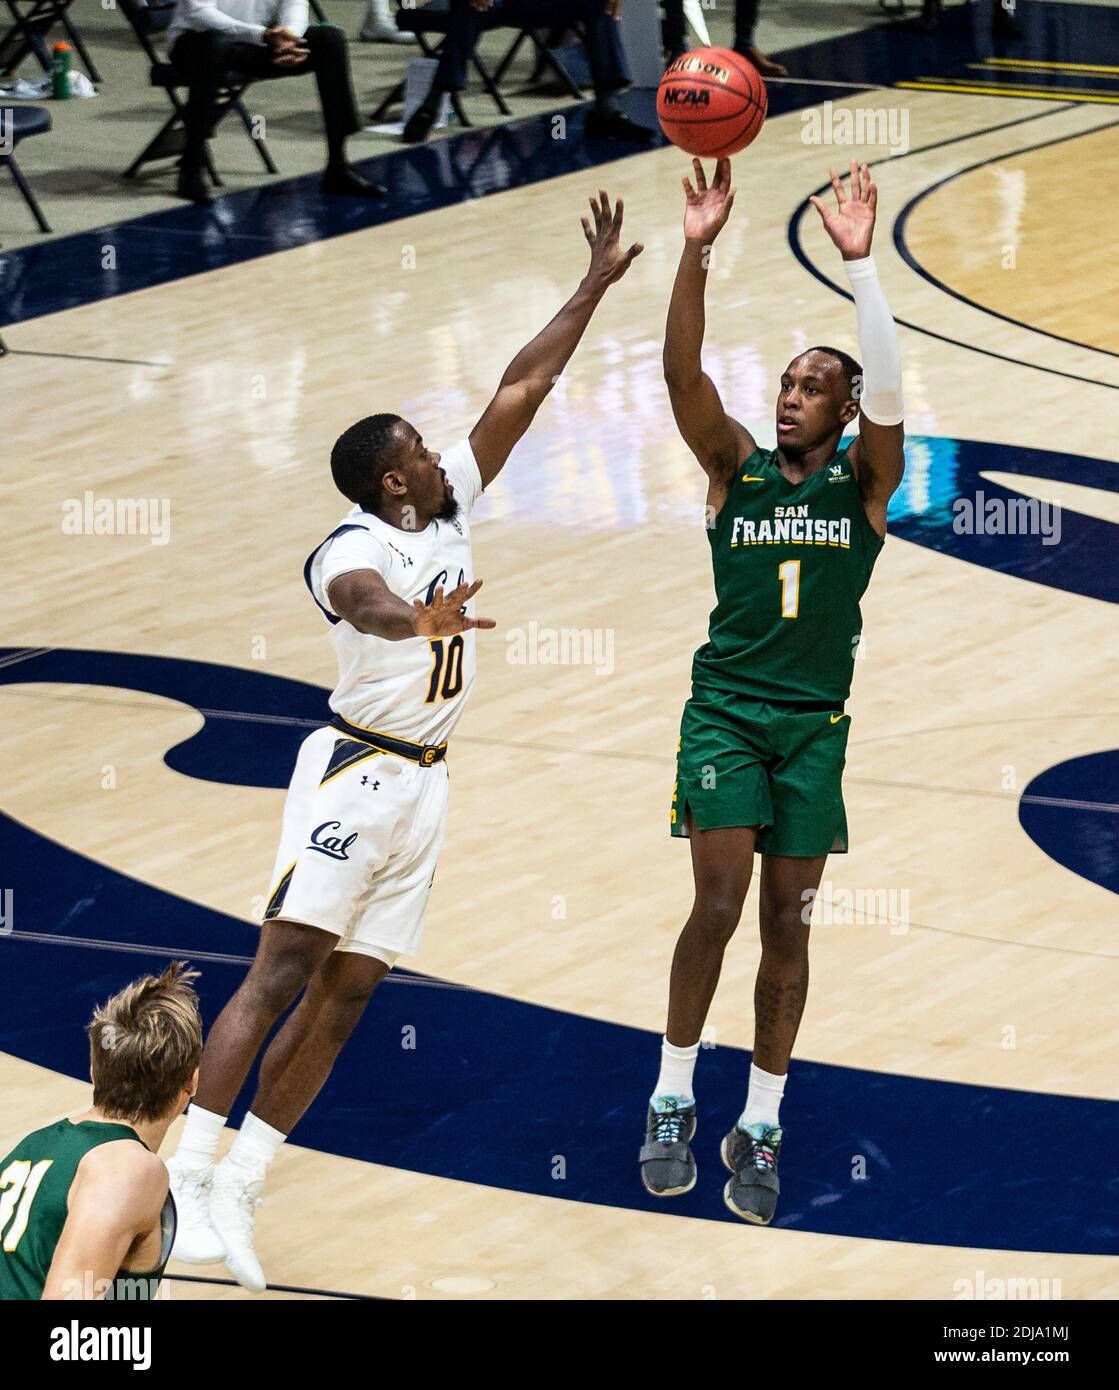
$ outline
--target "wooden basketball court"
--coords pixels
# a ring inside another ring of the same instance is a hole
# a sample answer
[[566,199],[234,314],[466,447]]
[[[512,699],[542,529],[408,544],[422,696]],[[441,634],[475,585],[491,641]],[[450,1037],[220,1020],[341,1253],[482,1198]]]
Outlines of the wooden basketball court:
[[[865,1120],[866,1148],[847,1144],[829,1197],[788,1187],[793,1224],[765,1231],[642,1201],[636,1166],[643,1103],[655,1076],[669,958],[691,898],[688,853],[667,836],[678,719],[712,600],[700,471],[676,434],[659,370],[664,317],[680,240],[682,155],[663,148],[34,318],[5,333],[21,354],[67,352],[87,362],[15,354],[1,364],[9,458],[23,477],[5,490],[8,655],[0,695],[3,816],[70,857],[73,911],[40,922],[16,861],[4,872],[16,886],[7,989],[40,991],[41,1028],[51,1028],[53,977],[65,1019],[180,947],[214,980],[239,978],[248,935],[231,944],[212,923],[258,919],[279,829],[283,789],[183,773],[163,758],[210,722],[251,761],[255,724],[222,718],[221,696],[185,700],[84,674],[80,657],[65,680],[35,674],[50,652],[111,652],[331,687],[334,656],[300,576],[304,556],[342,513],[326,465],[332,440],[360,414],[396,409],[441,448],[467,433],[509,359],[575,287],[586,261],[578,217],[598,186],[625,200],[627,227],[648,249],[603,305],[554,396],[477,512],[475,563],[497,631],[480,635],[478,688],[452,747],[452,818],[414,978],[382,988],[402,1019],[421,994],[506,1067],[523,1040],[486,1025],[488,997],[514,1001],[543,1024],[556,1012],[646,1035],[612,1081],[623,1144],[611,1151],[619,1200],[574,1199],[545,1173],[559,1155],[573,1171],[595,1131],[579,1122],[579,1068],[524,1116],[540,1181],[484,1166],[468,1181],[424,1166],[432,1117],[415,1121],[407,1157],[396,1165],[353,1156],[350,1133],[424,1104],[359,1034],[348,1065],[366,1079],[368,1112],[333,1117],[338,1142],[290,1143],[274,1165],[256,1229],[269,1280],[290,1290],[411,1298],[952,1298],[976,1278],[1057,1281],[1064,1299],[1119,1294],[1113,1261],[1039,1214],[1004,1244],[959,1239],[952,1206],[978,1211],[998,1197],[998,1163],[971,1183],[966,1155],[977,1136],[997,1154],[1000,1106],[1029,1096],[1041,1126],[1064,1105],[1116,1101],[1115,883],[1072,870],[1023,828],[1021,796],[1043,773],[1113,746],[1115,608],[1094,589],[1099,559],[1069,520],[1119,521],[1119,453],[1106,424],[1118,385],[1114,260],[1104,243],[1119,212],[1119,134],[1111,108],[1096,102],[888,88],[840,100],[908,113],[909,148],[860,147],[881,187],[875,258],[901,333],[911,456],[891,535],[864,603],[866,645],[856,668],[846,786],[852,852],[829,861],[814,934],[812,986],[786,1101],[789,1149],[831,1145],[827,1116],[797,1120],[798,1066],[840,1068]],[[853,307],[840,293],[838,259],[805,201],[853,151],[803,142],[803,111],[775,115],[734,169],[739,196],[711,278],[705,359],[729,406],[769,446],[778,378],[790,356],[817,341],[858,353]],[[1065,505],[1063,581],[1049,582],[1043,549],[1031,574],[950,552],[913,529],[944,515],[941,440],[990,445],[1018,464],[982,463],[982,486]],[[904,1183],[909,1147],[877,1152],[872,1138],[890,1100],[878,1077],[960,1085],[961,1128],[923,1127],[915,1100],[907,1146],[959,1168],[943,1192],[945,1238],[910,1239],[854,1205],[860,1154],[876,1180]],[[701,1187],[719,1185],[704,1097],[730,1108],[745,1094],[745,1058],[705,1091],[706,1059],[750,1047],[757,952],[755,889],[725,968],[699,1070]],[[21,1133],[86,1104],[79,1072],[41,1065],[32,1027],[0,1037],[1,1151]],[[110,878],[150,886],[151,901],[209,910],[193,939],[167,936],[158,910],[89,934],[82,915]],[[103,498],[157,500],[170,534],[67,534],[65,506]],[[1115,842],[1115,796],[1044,796],[1038,802],[1051,818],[1086,816]],[[172,1298],[246,1298],[235,1286],[171,1279]],[[1022,450],[1102,461],[1092,485]],[[590,631],[564,664],[548,664],[549,631]],[[455,1083],[483,1108],[491,1078],[465,1071]],[[1079,1149],[1092,1173],[1109,1161],[1090,1131]]]

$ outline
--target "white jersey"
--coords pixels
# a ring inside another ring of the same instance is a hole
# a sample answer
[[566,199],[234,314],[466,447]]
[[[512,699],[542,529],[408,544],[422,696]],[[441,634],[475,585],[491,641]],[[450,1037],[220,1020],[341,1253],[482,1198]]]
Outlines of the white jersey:
[[[309,556],[303,574],[313,597],[332,626],[332,637],[339,664],[339,680],[329,702],[332,710],[355,727],[419,744],[434,745],[446,742],[462,712],[476,676],[475,632],[471,630],[451,637],[390,640],[360,632],[334,612],[329,600],[329,584],[348,571],[374,569],[394,594],[410,603],[419,598],[428,603],[439,585],[447,593],[463,582],[471,582],[473,576],[469,515],[483,485],[469,442],[465,439],[442,455],[441,463],[459,503],[459,514],[453,522],[434,520],[421,532],[401,530],[355,505],[336,529]],[[474,616],[474,600],[466,611]]]

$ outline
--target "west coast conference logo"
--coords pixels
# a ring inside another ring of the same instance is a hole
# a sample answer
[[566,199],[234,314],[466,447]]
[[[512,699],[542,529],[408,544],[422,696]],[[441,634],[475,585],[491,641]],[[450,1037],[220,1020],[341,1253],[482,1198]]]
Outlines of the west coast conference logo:
[[[730,76],[730,67],[695,57],[685,55],[668,66],[661,83],[690,74],[701,74],[720,84],[726,84]],[[710,88],[678,87],[668,85],[662,87],[661,98],[666,106],[685,105],[710,105]]]

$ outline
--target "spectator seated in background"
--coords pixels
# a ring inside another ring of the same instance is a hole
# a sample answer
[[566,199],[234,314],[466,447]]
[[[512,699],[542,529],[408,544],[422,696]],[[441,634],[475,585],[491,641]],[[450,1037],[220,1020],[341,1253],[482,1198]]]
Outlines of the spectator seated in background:
[[187,141],[178,176],[178,195],[200,204],[212,201],[204,176],[204,154],[217,93],[234,73],[257,80],[315,73],[326,131],[328,156],[322,182],[324,193],[356,196],[383,196],[386,190],[361,178],[345,161],[345,139],[361,128],[354,97],[344,33],[333,25],[308,25],[308,0],[177,0],[176,11],[168,30],[169,58],[190,84],[185,119]]
[[[595,95],[594,109],[589,113],[585,127],[588,137],[648,143],[655,139],[655,132],[633,121],[615,106],[614,94],[631,83],[618,28],[622,0],[450,0],[450,25],[440,52],[435,81],[426,99],[405,125],[404,140],[412,144],[425,140],[436,120],[443,93],[461,91],[465,85],[467,64],[482,31],[496,28],[561,29],[581,22]],[[655,11],[650,11],[650,21],[655,23]]]

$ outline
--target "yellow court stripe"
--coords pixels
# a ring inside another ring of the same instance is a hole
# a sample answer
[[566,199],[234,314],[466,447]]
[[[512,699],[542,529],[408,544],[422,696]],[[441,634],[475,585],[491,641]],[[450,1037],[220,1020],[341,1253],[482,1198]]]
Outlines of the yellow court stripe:
[[1024,91],[1030,94],[1043,95],[1049,93],[1059,93],[1067,95],[1096,96],[1119,96],[1119,89],[1058,87],[1034,85],[1023,79],[1003,81],[993,78],[989,81],[977,78],[943,79],[938,77],[923,75],[913,81],[924,83],[935,83],[945,81],[952,81],[957,85],[998,92],[1014,91]]
[[969,63],[967,67],[978,68],[995,66],[1010,69],[1031,69],[1038,70],[1094,72],[1108,74],[1119,74],[1119,66],[1090,64],[1050,62],[1043,60],[1013,59],[993,57],[981,63]]
[[897,88],[981,95],[1048,100],[1066,100],[1077,101],[1083,104],[1119,104],[1119,95],[1112,96],[1086,92],[1081,89],[1031,88],[1027,87],[1017,88],[974,83],[969,85],[917,80],[894,83]]

